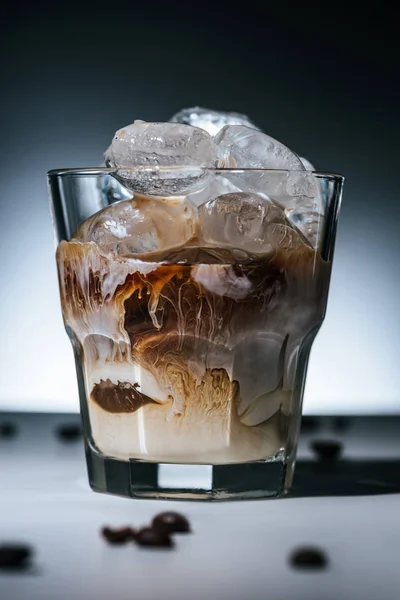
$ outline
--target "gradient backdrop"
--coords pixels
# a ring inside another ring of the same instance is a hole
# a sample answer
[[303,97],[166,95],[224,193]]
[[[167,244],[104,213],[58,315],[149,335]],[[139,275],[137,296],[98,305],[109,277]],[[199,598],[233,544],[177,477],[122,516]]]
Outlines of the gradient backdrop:
[[98,166],[115,130],[137,118],[148,120],[166,120],[178,109],[196,104],[247,113],[264,130],[313,162],[317,168],[345,174],[346,182],[327,317],[313,347],[304,407],[307,413],[399,413],[400,370],[399,366],[400,216],[398,159],[399,121],[399,96],[395,94],[399,57],[396,15],[382,5],[379,11],[365,8],[354,17],[330,6],[314,8],[307,2],[294,12],[284,7],[243,3],[241,10],[192,5],[182,2],[179,13],[172,2],[167,4],[121,2],[88,6],[85,2],[24,5],[16,0],[3,13],[1,43],[1,127],[0,230],[1,259],[0,330],[0,409],[79,410],[72,351],[63,327],[59,305],[52,232],[46,185],[46,171],[55,167]]

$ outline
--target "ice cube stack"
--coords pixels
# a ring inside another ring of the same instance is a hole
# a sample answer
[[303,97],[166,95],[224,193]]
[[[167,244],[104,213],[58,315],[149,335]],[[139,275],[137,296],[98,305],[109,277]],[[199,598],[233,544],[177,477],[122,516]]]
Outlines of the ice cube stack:
[[70,241],[60,242],[57,253],[64,321],[81,347],[93,440],[102,452],[121,459],[144,458],[163,461],[212,462],[238,462],[275,456],[285,444],[287,418],[292,412],[297,359],[302,342],[322,319],[324,300],[321,290],[328,268],[317,252],[322,211],[318,181],[301,157],[258,129],[245,115],[196,108],[181,110],[167,124],[138,121],[117,131],[104,156],[111,178],[122,186],[115,198],[123,198],[85,220]]
[[[318,227],[321,208],[317,182],[310,171],[313,167],[306,159],[302,159],[283,144],[257,129],[247,116],[236,113],[224,113],[196,107],[182,110],[172,117],[169,123],[147,123],[139,120],[117,131],[105,155],[106,165],[116,169],[115,175],[124,186],[133,192],[158,197],[185,196],[191,204],[198,206],[211,197],[217,197],[227,192],[241,191],[256,194],[258,198],[266,196],[284,209],[286,214],[315,247],[318,242]],[[209,169],[237,169],[218,178],[218,185]],[[258,173],[238,172],[244,169],[259,169]]]

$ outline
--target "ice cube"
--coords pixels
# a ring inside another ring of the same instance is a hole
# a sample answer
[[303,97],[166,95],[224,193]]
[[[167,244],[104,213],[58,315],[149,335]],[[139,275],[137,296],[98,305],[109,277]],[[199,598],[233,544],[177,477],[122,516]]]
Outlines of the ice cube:
[[134,255],[167,250],[181,246],[194,235],[196,228],[196,220],[191,206],[181,200],[176,199],[165,202],[138,196],[134,198],[116,203],[102,210],[83,223],[74,236],[78,240],[84,242],[94,242],[100,247],[102,252],[113,255]]
[[228,265],[214,264],[199,264],[192,267],[192,278],[205,289],[214,294],[237,300],[243,299],[247,297],[252,287],[250,280],[246,276],[237,274],[232,266]]
[[304,206],[300,205],[288,211],[286,210],[288,218],[307,239],[314,248],[319,248],[319,241],[321,233],[321,229],[324,219],[321,210],[321,206],[318,210],[317,206],[311,206],[305,203]]
[[229,174],[225,175],[224,171],[213,172],[213,177],[208,181],[206,186],[188,195],[187,199],[193,206],[197,207],[211,199],[217,198],[217,197],[227,193],[243,191],[235,183],[234,178]]
[[206,244],[213,246],[222,246],[240,249],[251,254],[265,254],[278,249],[295,250],[304,246],[306,242],[300,232],[292,225],[286,217],[283,210],[268,199],[259,195],[242,192],[225,194],[207,202],[199,207],[199,225],[200,235]]
[[108,167],[116,167],[115,177],[128,189],[148,195],[182,195],[204,186],[209,175],[207,168],[214,167],[221,164],[218,148],[210,135],[202,129],[183,124],[171,123],[149,123],[137,121],[117,131],[111,144],[105,153],[105,161]]
[[170,122],[180,123],[198,127],[205,130],[212,135],[217,134],[225,125],[242,125],[256,129],[258,129],[250,119],[246,115],[234,112],[219,111],[195,106],[196,107],[186,108],[181,110],[171,117]]
[[307,171],[301,172],[290,172],[286,186],[286,189],[289,194],[294,197],[304,197],[310,199],[316,198],[317,192],[317,185],[314,177],[311,172]]
[[237,345],[234,351],[234,358],[232,370],[232,378],[238,382],[240,387],[240,398],[238,404],[238,413],[242,423],[249,426],[254,426],[268,419],[282,407],[286,410],[291,394],[281,389],[284,376],[285,356],[286,347],[288,336],[272,333],[257,333]]
[[325,181],[316,177],[310,172],[315,171],[315,167],[306,159],[302,157],[301,159],[307,171],[307,174],[292,173],[287,185],[287,191],[294,196],[295,203],[287,202],[285,212],[291,222],[299,229],[312,245],[314,248],[318,248],[321,237],[321,228],[324,221],[324,203],[323,201],[324,193],[323,186]]
[[[316,194],[316,187],[314,179],[311,173],[307,172],[300,158],[282,143],[259,131],[243,126],[225,126],[214,138],[220,148],[225,164],[231,168],[246,169],[260,169],[260,171],[245,172],[239,175],[233,173],[230,177],[233,183],[245,191],[264,192],[272,198],[288,205],[293,199],[299,197],[314,198]],[[262,171],[262,169],[281,170],[275,173]]]
[[282,143],[262,132],[242,125],[226,125],[214,138],[224,158],[225,163],[231,167],[259,169],[277,169],[301,171],[305,169],[299,157]]
[[309,163],[304,165],[301,158],[278,141],[263,133],[247,127],[231,125],[222,129],[214,138],[221,150],[225,164],[233,168],[244,169],[254,169],[251,171],[233,172],[226,174],[233,185],[246,192],[266,195],[285,210],[290,221],[295,224],[314,246],[318,243],[318,231],[321,218],[321,199],[319,193],[318,182],[313,174],[305,166],[313,166]]

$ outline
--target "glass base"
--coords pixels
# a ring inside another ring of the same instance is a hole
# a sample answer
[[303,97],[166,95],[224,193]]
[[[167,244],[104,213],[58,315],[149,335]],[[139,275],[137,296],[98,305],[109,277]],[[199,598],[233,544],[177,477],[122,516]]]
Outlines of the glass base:
[[126,461],[106,457],[88,445],[86,454],[90,486],[94,491],[135,498],[219,501],[241,499],[254,499],[278,497],[284,494],[291,479],[291,469],[284,459],[283,453],[279,453],[273,460],[244,463],[216,465],[202,464],[178,464],[147,462],[133,459]]

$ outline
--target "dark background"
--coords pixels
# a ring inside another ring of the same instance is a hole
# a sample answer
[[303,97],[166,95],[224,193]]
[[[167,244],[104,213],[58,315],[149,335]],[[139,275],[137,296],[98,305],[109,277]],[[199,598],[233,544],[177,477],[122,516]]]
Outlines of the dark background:
[[245,112],[268,133],[310,160],[318,169],[342,173],[347,176],[327,318],[313,348],[306,394],[306,413],[399,412],[399,292],[400,224],[398,159],[399,119],[397,18],[394,9],[380,5],[351,14],[349,6],[301,4],[294,9],[279,3],[224,5],[122,2],[96,5],[83,2],[24,5],[17,0],[3,11],[1,29],[1,117],[0,240],[1,261],[0,328],[2,339],[0,369],[0,408],[73,410],[78,408],[72,353],[61,322],[45,174],[51,168],[99,165],[115,130],[137,119],[164,121],[182,107],[194,105]]

